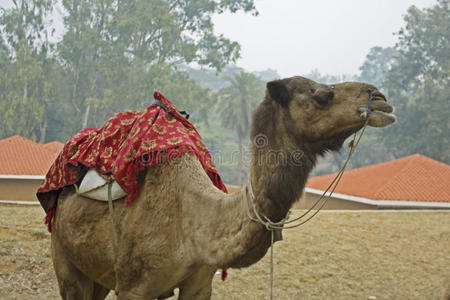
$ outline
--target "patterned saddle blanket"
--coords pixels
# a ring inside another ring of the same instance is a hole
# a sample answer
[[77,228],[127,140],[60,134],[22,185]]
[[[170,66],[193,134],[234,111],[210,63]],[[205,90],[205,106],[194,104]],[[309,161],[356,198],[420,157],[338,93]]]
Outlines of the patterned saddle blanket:
[[214,164],[212,157],[194,126],[185,118],[179,114],[177,108],[159,92],[155,92],[154,97],[165,105],[164,106],[153,104],[147,107],[144,112],[129,111],[118,113],[106,122],[102,128],[85,128],[79,132],[68,141],[48,172],[44,181],[37,192],[37,196],[42,206],[46,212],[57,204],[58,193],[65,187],[79,182],[88,169],[93,169],[109,181],[112,177],[126,194],[126,204],[130,205],[139,193],[138,176],[139,171],[157,164],[166,162],[187,152],[196,155],[204,169],[216,187],[226,192],[226,188],[222,181]]

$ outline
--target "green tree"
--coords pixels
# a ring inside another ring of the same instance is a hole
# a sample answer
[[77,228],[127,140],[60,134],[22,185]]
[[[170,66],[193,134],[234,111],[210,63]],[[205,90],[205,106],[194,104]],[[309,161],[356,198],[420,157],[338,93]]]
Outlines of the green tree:
[[57,0],[11,0],[11,8],[0,10],[0,92],[2,125],[0,136],[19,134],[42,141],[55,139],[64,140],[85,126],[100,126],[115,112],[131,109],[142,109],[149,105],[153,90],[158,89],[181,108],[190,110],[193,119],[207,124],[207,109],[216,98],[208,89],[199,87],[181,67],[194,62],[197,66],[212,68],[219,71],[239,57],[239,44],[215,33],[211,17],[226,11],[234,12],[241,11],[257,14],[252,0],[206,0],[196,1],[162,0],[149,1],[145,0],[61,0],[64,29],[62,40],[53,45],[49,40],[54,30],[50,23],[50,15],[56,4]]
[[390,46],[385,48],[377,46],[370,49],[363,64],[359,69],[361,73],[357,80],[372,84],[380,88],[384,82],[387,73],[390,71],[395,60],[398,55],[398,51]]
[[[62,41],[58,43],[58,57],[62,60],[67,86],[66,96],[71,104],[71,111],[73,116],[67,119],[68,124],[66,126],[76,129],[87,126],[92,106],[98,103],[103,97],[106,82],[105,78],[109,68],[119,68],[122,66],[105,54],[111,49],[108,49],[106,26],[114,11],[113,6],[113,1],[63,0],[62,3],[63,7],[67,13],[64,17],[65,32]],[[108,63],[102,61],[107,59]],[[105,68],[109,62],[110,66]]]
[[[211,0],[197,1],[162,0],[149,1],[139,0],[124,1],[116,0],[63,0],[63,6],[68,13],[64,19],[66,31],[62,41],[58,46],[59,55],[63,61],[68,80],[72,86],[68,95],[78,118],[74,119],[75,124],[98,126],[114,112],[129,109],[141,109],[147,106],[154,90],[158,89],[171,99],[178,99],[177,105],[183,108],[194,107],[201,112],[193,117],[201,116],[202,105],[210,99],[207,91],[196,86],[178,66],[194,62],[200,65],[220,69],[230,62],[235,61],[239,55],[239,45],[221,36],[214,35],[211,18],[213,14],[229,10],[233,12],[240,10],[256,13],[252,0],[215,1]],[[79,125],[72,127],[79,129]]]
[[421,10],[412,5],[404,17],[406,26],[398,32],[399,42],[396,46],[399,55],[386,77],[384,88],[395,105],[398,118],[398,125],[389,127],[383,136],[383,141],[396,157],[412,154],[417,152],[448,163],[450,162],[450,146],[449,142],[450,122],[450,111],[449,107],[450,91],[449,81],[450,77],[450,12],[448,0],[439,0],[435,6]]
[[54,94],[51,79],[47,77],[45,73],[54,64],[50,59],[50,53],[53,45],[49,42],[49,37],[52,33],[51,27],[46,28],[46,18],[52,10],[53,0],[13,0],[11,8],[2,10],[0,14],[0,33],[2,37],[1,49],[2,63],[2,80],[0,96],[2,100],[0,111],[3,125],[0,135],[4,136],[19,134],[35,139],[45,140],[47,127],[46,110],[49,104],[49,100]]
[[[397,69],[403,68],[402,77],[397,77],[396,83],[401,84],[405,87],[412,88],[420,88],[425,86],[429,82],[440,88],[448,86],[450,78],[450,9],[448,0],[437,0],[437,4],[429,8],[421,10],[414,6],[410,7],[404,18],[406,26],[398,32],[399,42],[396,47],[401,55],[397,65]],[[400,70],[394,70],[398,74]]]
[[243,160],[243,151],[244,141],[248,135],[250,122],[251,113],[253,109],[263,98],[265,89],[263,81],[251,73],[241,72],[236,74],[232,77],[228,77],[227,80],[231,85],[220,90],[219,93],[217,105],[218,112],[220,116],[222,125],[227,128],[232,129],[237,135],[239,151],[237,165],[237,172],[238,184],[242,184]]

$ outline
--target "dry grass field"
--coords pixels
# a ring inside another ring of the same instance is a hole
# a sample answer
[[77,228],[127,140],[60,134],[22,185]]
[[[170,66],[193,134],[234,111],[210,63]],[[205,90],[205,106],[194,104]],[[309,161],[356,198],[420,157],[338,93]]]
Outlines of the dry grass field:
[[[275,256],[274,262],[275,274],[274,299],[447,299],[450,288],[450,212],[321,212],[317,217],[302,227],[284,232],[284,241],[277,243],[274,250]],[[41,207],[0,206],[0,299],[59,299],[49,251],[49,236],[42,222],[44,215]],[[239,270],[229,270],[229,278],[223,283],[217,275],[214,281],[213,299],[268,299],[269,259],[268,254],[263,260],[250,268]]]

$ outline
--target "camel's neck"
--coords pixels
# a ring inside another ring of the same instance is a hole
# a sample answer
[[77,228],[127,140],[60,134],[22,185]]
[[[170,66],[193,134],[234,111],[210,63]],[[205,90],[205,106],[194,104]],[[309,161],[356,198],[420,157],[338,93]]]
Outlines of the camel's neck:
[[254,114],[253,123],[251,134],[251,157],[250,175],[257,204],[263,213],[273,221],[278,221],[285,217],[294,202],[300,198],[309,174],[313,168],[318,154],[314,147],[306,143],[300,143],[285,125],[283,121],[287,116],[278,110],[270,109],[270,102],[265,108],[263,103]]
[[[303,140],[303,133],[289,127],[291,117],[287,111],[274,106],[274,101],[264,101],[254,112],[250,135],[251,153],[250,178],[253,189],[255,206],[259,213],[276,222],[284,218],[295,201],[299,199],[303,191],[308,176],[315,164],[317,156],[329,150],[337,150],[342,144],[346,135],[332,140],[320,141],[312,143]],[[262,258],[270,247],[271,235],[265,226],[250,219],[244,209],[244,190],[230,195],[213,195],[213,191],[196,188],[197,193],[203,195],[207,199],[222,199],[218,201],[209,201],[210,211],[214,219],[203,235],[211,241],[209,251],[205,251],[205,259],[212,265],[216,265],[220,267],[243,267],[253,264]]]
[[[310,172],[314,165],[310,160],[303,157],[302,150],[296,152],[295,150],[289,151],[274,149],[261,150],[257,149],[256,151],[267,152],[263,154],[254,154],[260,161],[269,160],[274,160],[274,164],[262,163],[266,165],[259,165],[259,162],[255,162],[250,169],[250,178],[254,196],[254,200],[258,209],[263,214],[276,223],[285,217],[295,201],[299,200],[303,191],[306,181]],[[255,156],[253,160],[257,161]]]
[[[273,221],[279,221],[284,218],[295,201],[300,198],[308,176],[314,166],[317,154],[309,144],[302,145],[290,138],[289,128],[285,127],[282,119],[286,116],[280,115],[279,111],[267,108],[257,110],[254,116],[252,130],[250,135],[251,141],[251,162],[249,175],[254,194],[255,205],[259,213],[264,215]],[[239,210],[239,217],[226,222],[237,228],[231,232],[241,232],[227,237],[227,245],[232,252],[234,248],[240,250],[233,254],[233,259],[225,265],[233,267],[243,267],[251,264],[262,258],[270,246],[270,232],[262,225],[250,220],[243,208],[242,191],[239,199],[234,199]]]

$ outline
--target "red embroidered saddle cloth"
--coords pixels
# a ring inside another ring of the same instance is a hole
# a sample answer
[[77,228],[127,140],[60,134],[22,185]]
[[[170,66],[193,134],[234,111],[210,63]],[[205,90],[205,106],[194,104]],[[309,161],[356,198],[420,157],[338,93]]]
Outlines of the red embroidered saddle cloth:
[[59,192],[63,187],[79,182],[87,167],[96,169],[99,174],[113,177],[127,194],[126,202],[128,206],[139,193],[138,176],[138,171],[162,162],[166,162],[187,152],[196,155],[205,170],[216,187],[226,192],[226,188],[222,181],[214,164],[212,157],[194,126],[185,118],[178,113],[176,107],[159,92],[155,92],[154,97],[166,106],[167,111],[160,106],[153,104],[146,108],[144,112],[129,111],[116,114],[101,128],[85,128],[68,140],[63,149],[51,167],[37,193],[40,203],[47,213],[52,207],[56,206],[56,200]]

